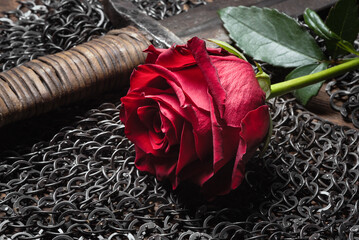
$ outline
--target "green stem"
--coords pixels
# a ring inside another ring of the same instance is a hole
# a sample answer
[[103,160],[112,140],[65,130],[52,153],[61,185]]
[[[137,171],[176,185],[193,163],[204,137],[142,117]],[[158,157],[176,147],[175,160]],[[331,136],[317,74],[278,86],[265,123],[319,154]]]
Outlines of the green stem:
[[271,93],[268,99],[283,95],[292,91],[298,89],[320,82],[330,78],[336,77],[349,71],[354,70],[359,68],[359,57],[349,61],[333,67],[327,69],[316,73],[300,77],[271,85]]

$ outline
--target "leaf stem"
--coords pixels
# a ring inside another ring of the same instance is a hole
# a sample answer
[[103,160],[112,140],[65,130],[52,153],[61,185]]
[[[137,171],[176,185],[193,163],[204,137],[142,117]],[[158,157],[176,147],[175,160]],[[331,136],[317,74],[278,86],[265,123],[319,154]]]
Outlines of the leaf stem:
[[297,89],[305,87],[325,80],[331,78],[338,76],[352,70],[359,69],[359,58],[354,59],[349,61],[333,67],[327,69],[316,73],[300,77],[271,85],[271,93],[268,99],[283,95]]

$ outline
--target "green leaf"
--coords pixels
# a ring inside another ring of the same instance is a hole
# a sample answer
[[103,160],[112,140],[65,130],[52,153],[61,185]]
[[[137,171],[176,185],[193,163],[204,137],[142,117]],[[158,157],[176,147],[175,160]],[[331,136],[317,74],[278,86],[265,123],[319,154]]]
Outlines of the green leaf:
[[259,71],[256,75],[257,81],[258,79],[259,84],[262,89],[266,94],[266,98],[268,98],[270,96],[271,92],[271,82],[270,78],[268,74],[264,72],[260,65],[256,62],[255,63]]
[[[335,33],[341,38],[346,41],[352,44],[357,37],[359,32],[359,23],[358,4],[356,0],[339,0],[330,11],[328,16],[326,20],[326,25]],[[345,54],[345,52],[339,48],[335,42],[329,40],[326,43],[328,52],[334,57]]]
[[273,65],[287,67],[296,67],[310,64],[318,62],[324,59],[324,56],[320,49],[317,45],[315,41],[308,32],[301,28],[299,24],[292,18],[273,9],[263,8],[238,6],[240,7],[230,7],[219,10],[219,14],[230,36],[243,51],[255,59],[269,63]]
[[[359,55],[359,52],[356,51],[353,45],[349,42],[343,39],[335,33],[330,30],[321,19],[315,12],[309,9],[306,9],[304,15],[304,19],[307,25],[319,36],[326,40],[329,45],[334,44],[335,44],[335,47],[339,48],[347,52]],[[336,55],[330,52],[334,58],[336,57]]]
[[[354,48],[353,44],[352,44],[345,40],[341,40],[336,43],[336,45],[337,47],[347,52],[354,54],[359,55],[359,52]],[[334,55],[333,57],[335,57]]]
[[[328,63],[324,62],[326,63],[315,64],[311,64],[299,67],[295,69],[290,73],[287,76],[285,80],[288,80],[307,75],[315,73],[324,70],[328,67]],[[298,89],[293,92],[294,95],[301,104],[306,105],[312,97],[317,95],[324,81],[302,88]]]
[[207,39],[207,40],[216,44],[227,51],[233,54],[246,61],[247,61],[247,60],[243,54],[235,48],[229,44],[223,41],[215,39]]
[[303,16],[306,24],[319,36],[325,39],[330,40],[338,40],[341,38],[329,29],[318,15],[312,10],[307,8],[305,11]]

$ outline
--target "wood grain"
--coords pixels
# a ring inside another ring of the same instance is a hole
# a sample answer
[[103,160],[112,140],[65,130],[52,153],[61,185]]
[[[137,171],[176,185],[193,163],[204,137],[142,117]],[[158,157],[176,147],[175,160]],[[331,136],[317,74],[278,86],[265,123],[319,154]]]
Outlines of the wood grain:
[[8,11],[16,9],[17,6],[19,5],[16,0],[0,0],[0,16],[1,16],[3,11]]
[[297,17],[301,15],[307,7],[317,11],[327,8],[338,0],[299,0],[301,1],[295,0],[215,0],[214,2],[200,7],[190,9],[186,12],[161,21],[161,24],[168,28],[185,41],[195,36],[202,38],[213,38],[229,42],[230,40],[226,31],[223,27],[220,19],[218,16],[217,11],[222,8],[230,6],[237,6],[241,5],[246,6],[253,6],[275,8],[290,15],[290,16]]
[[329,97],[327,93],[325,92],[325,88],[326,84],[323,84],[323,85],[317,96],[313,97],[307,105],[306,108],[309,111],[314,113],[321,118],[341,126],[347,126],[353,128],[354,128],[353,124],[350,122],[345,122],[340,113],[331,108],[329,101]]

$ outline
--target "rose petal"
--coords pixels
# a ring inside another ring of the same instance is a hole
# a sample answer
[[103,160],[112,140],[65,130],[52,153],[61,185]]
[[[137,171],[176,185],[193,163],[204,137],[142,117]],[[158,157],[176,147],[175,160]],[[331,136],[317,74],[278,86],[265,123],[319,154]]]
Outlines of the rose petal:
[[165,150],[167,147],[168,143],[165,138],[160,136],[154,132],[152,131],[148,131],[148,134],[149,140],[151,144],[153,149],[156,150]]
[[209,200],[213,199],[216,196],[223,195],[229,193],[231,190],[231,174],[233,169],[233,165],[234,161],[231,161],[223,167],[203,184],[201,191],[205,197]]
[[129,92],[134,91],[144,91],[146,88],[170,91],[170,86],[176,94],[182,106],[188,104],[192,104],[204,110],[209,110],[209,104],[207,83],[206,83],[201,71],[199,68],[187,68],[176,72],[172,72],[161,66],[149,64],[137,67],[139,68],[133,72],[131,76],[130,88]]
[[121,98],[122,104],[122,112],[120,116],[121,121],[125,124],[125,133],[127,137],[146,153],[150,153],[154,155],[160,155],[161,153],[155,150],[152,145],[149,138],[148,133],[148,129],[147,125],[143,124],[137,113],[138,106],[145,106],[158,105],[153,100],[149,99],[145,99],[140,93],[133,92],[126,95],[125,97]]
[[159,105],[164,114],[166,109],[167,109],[173,112],[172,114],[177,115],[177,117],[181,117],[190,122],[197,122],[196,116],[191,106],[189,105],[181,106],[178,99],[174,96],[165,94],[159,94],[155,95],[148,95],[144,96],[148,99],[151,99],[156,101]]
[[241,126],[241,130],[240,134],[241,138],[238,149],[234,167],[233,166],[232,181],[231,179],[232,184],[231,188],[234,189],[238,187],[244,178],[245,166],[248,161],[254,154],[258,146],[263,140],[266,135],[267,135],[269,127],[269,115],[268,106],[264,105],[249,112],[242,121]]
[[183,91],[186,96],[186,98],[190,100],[192,104],[201,109],[209,111],[209,106],[208,89],[206,81],[200,69],[196,67],[191,67],[189,68],[182,69],[179,71],[175,71],[173,72],[178,82],[180,87]]
[[172,153],[170,153],[164,157],[162,156],[157,157],[150,154],[147,154],[140,149],[135,146],[136,153],[135,166],[141,171],[147,172],[151,174],[156,176],[157,179],[161,181],[165,179],[169,179],[174,182],[175,176],[175,171],[177,163],[176,162],[176,155],[179,153],[175,151]]
[[213,150],[213,171],[214,173],[217,169],[215,167],[223,158],[224,153],[223,150],[223,139],[222,130],[223,130],[221,126],[217,121],[217,117],[215,113],[215,107],[212,101],[211,102],[211,109],[210,114],[211,124],[212,134],[212,138],[213,144],[212,142]]
[[212,128],[211,124],[210,113],[196,109],[194,109],[194,111],[197,121],[192,123],[194,137],[197,155],[199,159],[203,161],[207,161],[208,158],[212,158],[213,154],[213,152],[208,150],[211,149],[213,145],[213,140],[211,128]]
[[155,132],[159,134],[160,133],[166,133],[166,132],[161,130],[163,130],[163,124],[162,119],[157,109],[156,115],[155,113],[153,116],[153,129]]
[[[180,68],[191,65],[196,64],[196,63],[191,53],[187,48],[187,45],[181,45],[173,46],[168,49],[162,49],[156,48],[151,44],[144,52],[148,53],[145,63],[155,64],[154,63],[161,65],[167,68]],[[231,54],[222,48],[208,48],[207,51],[211,55],[227,56]],[[156,63],[157,59],[161,55],[160,60]]]
[[225,107],[226,97],[226,93],[222,87],[216,69],[212,63],[206,49],[205,42],[196,37],[195,37],[188,41],[188,46],[192,53],[196,61],[198,66],[201,70],[206,81],[208,85],[209,92],[212,97],[215,104],[214,110],[219,112],[219,118],[223,118]]
[[[152,128],[156,125],[161,125],[161,122],[159,122],[159,119],[155,119],[155,115],[158,115],[159,109],[154,105],[148,105],[144,106],[141,106],[137,108],[137,114],[142,123],[149,129],[154,129]],[[156,120],[158,121],[155,121]]]
[[158,49],[156,48],[152,45],[151,45],[143,52],[148,53],[145,62],[148,63],[154,64],[156,61],[159,55],[165,51],[167,49]]
[[178,112],[177,114],[173,109],[169,108],[166,104],[161,104],[160,110],[161,114],[160,115],[162,123],[161,130],[162,128],[162,132],[165,132],[168,139],[171,145],[179,143],[181,135],[181,130],[183,126],[183,118],[178,116]]
[[241,121],[248,112],[264,104],[265,98],[265,93],[260,87],[252,67],[249,63],[234,56],[220,57],[222,56],[211,56],[212,61],[217,70],[220,81],[227,94],[225,105],[225,109],[224,118],[226,122],[226,125],[234,127],[240,127]]
[[192,161],[191,163],[185,166],[177,176],[176,182],[177,181],[185,181],[190,179],[191,182],[199,186],[203,186],[208,180],[212,178],[214,174],[212,169],[214,168],[210,162],[204,163],[200,161]]
[[177,166],[176,170],[176,174],[180,174],[179,173],[184,167],[188,165],[192,162],[196,160],[198,160],[198,158],[196,154],[193,135],[191,125],[188,123],[186,121],[183,125],[183,127],[181,139],[180,148]]
[[157,49],[151,46],[146,50],[148,54],[147,63],[152,63],[138,67],[131,76],[131,84],[128,96],[124,97],[120,115],[121,120],[125,123],[125,132],[130,140],[135,143],[136,153],[135,163],[139,170],[149,172],[156,175],[159,180],[168,179],[172,182],[173,189],[182,181],[188,180],[203,187],[203,191],[207,197],[224,194],[237,187],[243,179],[245,164],[254,153],[258,145],[263,139],[268,128],[268,107],[263,106],[265,99],[264,93],[260,88],[251,65],[220,49],[206,49],[203,41],[194,37],[186,46],[174,46],[169,49]]
[[[176,75],[167,69],[158,65],[148,64],[139,66],[137,70],[132,73],[129,92],[136,91],[143,91],[146,89],[151,89],[151,91],[161,90],[165,90],[170,91],[169,88],[172,87],[171,91],[175,93],[182,107],[183,105],[189,104],[183,91]],[[150,94],[152,92],[146,91],[147,94]]]
[[172,71],[178,69],[182,69],[191,66],[196,65],[196,62],[192,55],[191,51],[184,45],[177,45],[163,51],[158,57],[156,61],[156,64],[160,65]]
[[157,108],[153,106],[142,106],[137,109],[137,113],[138,117],[145,126],[147,126],[147,130],[149,139],[152,146],[154,150],[159,150],[163,148],[166,143],[165,139],[164,138],[165,136],[163,132],[161,132],[161,121],[159,117],[159,111],[157,106]]
[[[214,159],[214,172],[216,173],[223,167],[235,158],[237,153],[237,147],[239,143],[240,139],[240,128],[234,128],[226,126],[222,128],[222,130],[221,135],[223,139],[221,140],[222,144],[222,154],[220,158],[218,155],[218,157]],[[217,141],[219,140],[215,140],[213,141]]]
[[140,148],[136,145],[135,146],[135,153],[136,151],[135,160],[135,166],[141,171],[147,172],[153,175],[155,175],[156,171],[154,170],[156,169],[154,164],[150,161],[147,161],[147,153],[145,152]]
[[173,124],[165,117],[161,114],[162,122],[162,131],[165,132],[166,142],[167,146],[165,149],[165,153],[169,152],[170,151],[170,147],[179,143],[179,138],[177,138],[176,133],[176,129],[183,124],[179,124],[178,126],[171,125]]
[[240,135],[241,136],[236,158],[236,161],[230,161],[216,172],[210,179],[203,184],[202,191],[207,199],[213,199],[215,196],[227,194],[232,190],[238,187],[242,181],[244,177],[245,164],[253,155],[256,149],[267,133],[269,126],[269,117],[268,106],[262,106],[247,114],[243,121],[242,128]]
[[166,90],[170,89],[170,85],[168,84],[166,79],[161,76],[157,71],[157,68],[161,68],[161,71],[169,71],[159,66],[150,64],[145,64],[147,65],[141,65],[137,67],[137,69],[132,72],[130,79],[130,88],[128,92],[137,91],[142,91],[141,89],[145,88],[149,88],[161,90]]

